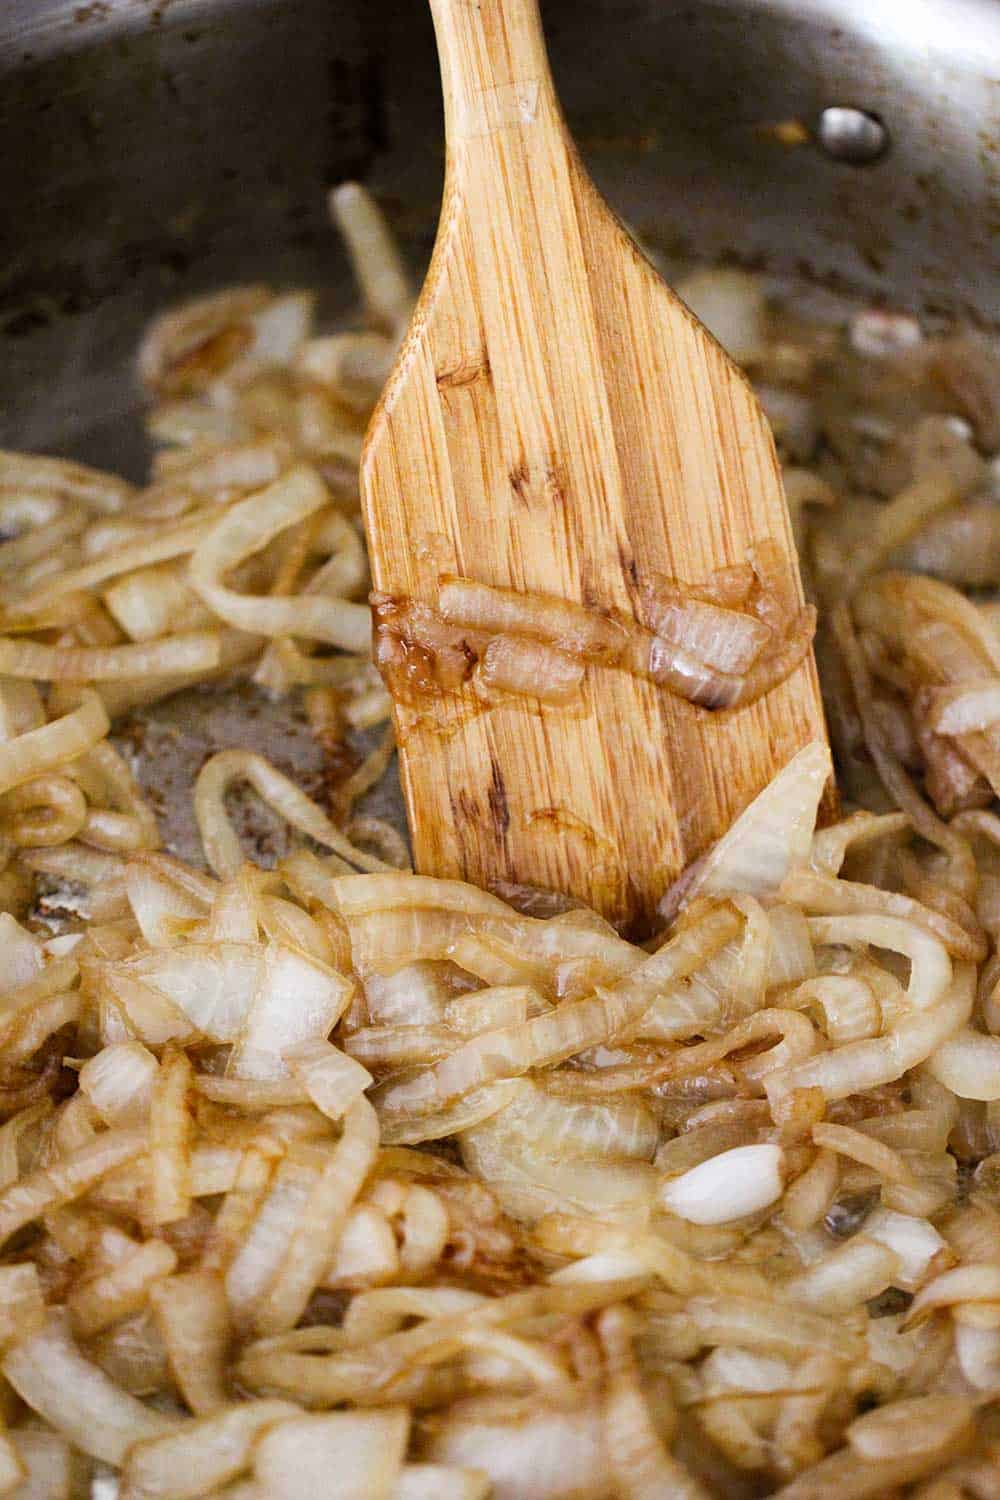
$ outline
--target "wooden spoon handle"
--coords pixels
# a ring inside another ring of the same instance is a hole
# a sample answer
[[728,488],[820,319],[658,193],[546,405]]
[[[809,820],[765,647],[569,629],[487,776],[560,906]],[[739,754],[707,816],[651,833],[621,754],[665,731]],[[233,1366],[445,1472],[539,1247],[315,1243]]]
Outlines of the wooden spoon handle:
[[559,117],[537,0],[431,0],[443,85],[449,158],[453,160],[462,143],[484,140],[507,128],[551,121]]

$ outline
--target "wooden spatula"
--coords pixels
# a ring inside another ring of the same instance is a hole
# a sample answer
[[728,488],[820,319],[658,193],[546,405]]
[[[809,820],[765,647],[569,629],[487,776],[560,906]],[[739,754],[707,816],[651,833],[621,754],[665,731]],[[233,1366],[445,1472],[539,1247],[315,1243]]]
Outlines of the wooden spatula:
[[403,784],[418,869],[503,891],[510,882],[570,893],[633,931],[649,921],[665,888],[712,842],[798,748],[826,733],[811,650],[787,678],[751,706],[713,713],[617,666],[589,666],[581,686],[560,706],[522,694],[484,691],[472,633],[468,669],[435,674],[433,617],[426,612],[416,642],[399,623],[416,604],[438,610],[443,580],[456,577],[575,602],[625,623],[639,618],[652,581],[665,577],[694,584],[768,546],[790,600],[802,602],[798,570],[771,432],[745,378],[658,276],[591,183],[565,127],[550,74],[536,0],[431,0],[444,81],[448,174],[436,248],[419,304],[369,433],[362,468],[362,492],[377,600],[376,645],[393,698]]

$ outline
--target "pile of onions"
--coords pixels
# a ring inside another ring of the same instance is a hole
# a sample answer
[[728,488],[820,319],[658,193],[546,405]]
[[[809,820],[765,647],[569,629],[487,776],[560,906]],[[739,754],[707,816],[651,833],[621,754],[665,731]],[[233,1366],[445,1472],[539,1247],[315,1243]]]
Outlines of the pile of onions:
[[[686,293],[746,362],[774,416],[807,584],[819,608],[818,646],[844,804],[841,822],[815,830],[832,760],[823,744],[804,748],[663,901],[663,932],[641,947],[551,893],[498,895],[409,873],[399,831],[351,813],[393,754],[388,732],[327,808],[256,753],[227,749],[204,764],[192,792],[205,863],[196,869],[161,851],[157,822],[112,734],[121,714],[191,684],[247,673],[270,693],[299,692],[323,736],[384,723],[389,700],[371,664],[355,471],[362,429],[411,308],[410,282],[372,199],[351,185],[333,197],[365,294],[365,330],[315,336],[310,296],[241,286],[169,312],[151,327],[139,355],[158,455],[145,488],[65,462],[4,453],[0,461],[0,1120],[0,1496],[70,1500],[114,1473],[123,1498],[295,1500],[314,1491],[365,1500],[691,1500],[776,1493],[793,1500],[994,1493],[1000,1431],[1000,844],[1000,611],[976,589],[1000,587],[1000,528],[994,524],[1000,381],[990,346],[964,333],[926,339],[914,319],[868,311],[840,330],[776,312],[752,278],[700,271]],[[397,689],[531,692],[567,702],[592,664],[636,671],[709,707],[741,707],[809,646],[813,616],[790,606],[764,550],[698,589],[647,581],[637,622],[450,578],[434,610],[380,598],[376,652]],[[225,799],[244,783],[291,829],[292,850],[269,870],[247,861]],[[77,887],[76,915],[46,923],[37,896],[49,878]]]

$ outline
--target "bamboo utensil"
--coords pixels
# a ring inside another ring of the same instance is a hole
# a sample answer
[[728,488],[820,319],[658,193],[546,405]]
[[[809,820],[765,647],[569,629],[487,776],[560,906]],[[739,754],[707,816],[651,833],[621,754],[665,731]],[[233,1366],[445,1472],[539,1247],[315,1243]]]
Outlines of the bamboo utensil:
[[789,598],[801,602],[801,587],[776,455],[768,425],[744,376],[662,281],[604,202],[580,162],[555,98],[536,0],[432,0],[445,96],[448,175],[436,249],[413,322],[371,427],[362,466],[362,491],[375,588],[385,597],[375,640],[393,692],[402,777],[418,869],[503,890],[510,882],[571,893],[623,926],[649,924],[661,894],[805,742],[826,736],[812,653],[759,701],[723,713],[710,712],[616,666],[590,665],[578,690],[558,706],[521,694],[485,692],[476,674],[427,689],[434,651],[392,638],[392,610],[439,607],[442,581],[453,576],[584,604],[598,617],[635,621],[648,580],[664,576],[694,584],[745,560],[749,549],[769,544]]

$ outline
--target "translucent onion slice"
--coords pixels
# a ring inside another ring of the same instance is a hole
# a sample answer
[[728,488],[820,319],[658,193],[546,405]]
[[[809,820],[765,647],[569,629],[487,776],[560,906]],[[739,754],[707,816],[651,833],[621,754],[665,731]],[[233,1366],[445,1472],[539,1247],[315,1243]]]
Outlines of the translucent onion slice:
[[864,1236],[888,1247],[897,1256],[898,1266],[893,1278],[893,1284],[905,1291],[915,1292],[936,1269],[941,1269],[951,1255],[947,1243],[933,1226],[926,1220],[878,1206],[864,1221]]
[[954,982],[937,1004],[898,1019],[883,1036],[847,1043],[831,1051],[806,1059],[768,1077],[764,1084],[772,1104],[797,1089],[820,1088],[829,1102],[893,1081],[928,1058],[969,1019],[974,997],[974,967],[960,964]]
[[322,641],[350,652],[363,653],[368,649],[371,627],[368,607],[320,595],[300,595],[291,598],[242,594],[222,583],[224,575],[264,547],[289,526],[298,523],[328,503],[328,492],[317,474],[305,466],[297,466],[265,490],[232,507],[198,545],[192,557],[189,582],[215,615],[238,629],[264,636],[294,635]]
[[194,1070],[186,1053],[167,1048],[153,1083],[149,1116],[149,1165],[150,1199],[147,1212],[152,1225],[170,1224],[187,1217],[191,1209],[192,1190],[190,1158],[193,1122],[188,1106]]
[[799,751],[744,811],[703,860],[683,895],[687,903],[696,895],[742,892],[758,896],[775,893],[791,870],[807,864],[820,800],[833,771],[828,746],[816,741]]
[[279,1333],[295,1326],[330,1263],[347,1220],[348,1214],[375,1160],[379,1139],[378,1125],[374,1110],[364,1097],[358,1098],[345,1115],[343,1134],[316,1176],[280,1265],[256,1309],[255,1326],[262,1335]]
[[[286,1352],[276,1339],[247,1347],[237,1367],[238,1376],[252,1388],[297,1389],[301,1398],[314,1404],[329,1405],[356,1398],[355,1393],[366,1392],[369,1402],[373,1394],[386,1388],[416,1362],[427,1365],[452,1359],[458,1339],[471,1330],[515,1328],[522,1322],[551,1314],[569,1316],[586,1314],[636,1293],[646,1279],[633,1276],[610,1282],[591,1282],[568,1285],[544,1285],[476,1302],[470,1309],[429,1318],[416,1327],[396,1332],[360,1347],[338,1348],[327,1354]],[[386,1296],[385,1292],[365,1294],[370,1297]]]
[[137,1248],[114,1266],[92,1278],[79,1283],[67,1297],[66,1304],[76,1338],[88,1339],[131,1316],[145,1307],[154,1284],[172,1273],[177,1263],[176,1253],[163,1241],[151,1239]]
[[116,581],[104,594],[104,602],[109,612],[124,632],[135,642],[149,642],[185,629],[198,629],[213,622],[214,617],[187,583],[178,564],[168,562],[137,570]]
[[248,751],[220,751],[204,764],[195,783],[194,796],[195,813],[206,858],[213,869],[222,878],[233,878],[244,862],[244,855],[236,832],[225,809],[225,798],[233,783],[247,781],[263,800],[293,827],[361,869],[368,871],[383,871],[388,868],[383,861],[357,848],[330,821],[321,808],[262,756]]
[[31,982],[43,968],[43,958],[41,946],[36,937],[25,929],[6,911],[0,914],[0,993],[5,994]]
[[7,1349],[40,1329],[47,1320],[42,1287],[35,1264],[31,1262],[21,1262],[0,1267],[0,1349]]
[[173,871],[169,863],[151,861],[140,857],[129,861],[124,872],[125,887],[130,906],[145,940],[151,947],[158,948],[175,945],[192,925],[205,916],[206,897],[212,889],[207,881],[202,883],[209,889],[204,893],[194,891],[171,878]]
[[191,943],[146,954],[97,967],[96,973],[127,1008],[133,982],[161,995],[203,1035],[217,1042],[234,1042],[241,1034],[251,1007],[261,987],[264,955],[259,945],[224,943],[207,944]]
[[782,894],[790,902],[810,913],[833,915],[860,913],[889,916],[912,922],[940,940],[953,957],[979,962],[986,956],[986,941],[982,932],[969,930],[947,916],[900,892],[888,891],[807,870],[799,870],[791,873],[782,884]]
[[219,640],[214,633],[206,631],[175,634],[166,639],[145,643],[106,647],[53,647],[30,641],[0,637],[0,673],[17,678],[64,681],[93,681],[148,676],[211,672],[220,662]]
[[816,1261],[804,1271],[784,1284],[783,1290],[787,1296],[825,1314],[847,1313],[861,1303],[879,1295],[894,1283],[899,1273],[899,1260],[891,1248],[860,1233]]
[[389,1116],[429,1114],[445,1108],[451,1101],[485,1085],[522,1074],[535,1067],[552,1066],[585,1049],[601,1045],[636,1023],[649,1005],[653,987],[683,978],[729,937],[735,924],[733,912],[720,908],[679,932],[638,970],[613,990],[605,990],[580,1001],[568,1002],[521,1025],[483,1033],[408,1082],[389,1084],[379,1095],[379,1109]]
[[126,1492],[158,1500],[194,1500],[244,1473],[250,1466],[255,1446],[269,1428],[300,1415],[300,1408],[289,1402],[275,1399],[243,1402],[193,1422],[186,1422],[175,1431],[136,1442],[126,1456],[121,1479]]
[[80,1088],[103,1120],[110,1125],[136,1125],[148,1118],[154,1082],[159,1067],[156,1057],[138,1041],[126,1041],[108,1045],[83,1065],[78,1078]]
[[955,1354],[963,1375],[975,1390],[986,1392],[996,1392],[1000,1387],[1000,1327],[982,1328],[956,1322],[954,1329]]
[[340,1120],[372,1083],[372,1076],[365,1068],[321,1037],[313,1037],[281,1050],[283,1057],[294,1076],[300,1079],[309,1098],[332,1121]]
[[36,776],[56,769],[74,760],[105,737],[111,725],[101,701],[93,691],[83,690],[79,707],[43,726],[26,732],[0,745],[0,793],[19,786]]
[[504,1127],[560,1159],[583,1157],[644,1161],[652,1160],[659,1138],[659,1127],[652,1109],[643,1099],[636,1097],[596,1102],[557,1097],[525,1079],[504,1111]]
[[301,1500],[304,1495],[320,1495],[330,1488],[331,1476],[336,1476],[337,1494],[345,1500],[394,1500],[408,1440],[411,1413],[399,1406],[364,1412],[348,1411],[298,1417],[271,1428],[257,1444],[254,1460],[255,1477],[270,1500]]
[[33,1334],[6,1354],[0,1369],[23,1401],[81,1451],[115,1466],[121,1465],[131,1445],[169,1432],[177,1424],[114,1385],[105,1374],[81,1354],[69,1333],[66,1313],[53,1311],[43,1329]]
[[935,1050],[928,1060],[928,1067],[935,1078],[961,1099],[993,1101],[1000,1099],[1000,1038],[965,1027]]
[[134,487],[121,477],[68,460],[2,450],[0,454],[0,487],[13,489],[28,494],[52,494],[68,500],[77,500],[100,513],[114,513],[121,510],[135,493]]
[[567,655],[539,642],[509,637],[493,639],[487,646],[475,675],[475,683],[488,697],[490,690],[530,696],[552,703],[569,702],[579,690],[584,674],[584,666]]
[[946,1270],[924,1286],[917,1295],[906,1314],[904,1326],[912,1326],[923,1321],[939,1308],[959,1307],[965,1304],[994,1303],[1000,1302],[1000,1266],[987,1264],[973,1264]]
[[613,1480],[599,1407],[584,1399],[572,1410],[539,1410],[536,1402],[526,1411],[520,1402],[505,1420],[504,1411],[478,1412],[474,1403],[455,1402],[437,1425],[429,1443],[428,1456],[438,1462],[480,1470],[491,1478],[494,1494],[505,1500],[550,1500],[553,1494],[573,1495],[574,1500],[601,1500],[612,1490]]
[[174,1377],[187,1404],[196,1415],[203,1416],[219,1410],[227,1401],[226,1368],[231,1335],[226,1299],[221,1278],[207,1270],[198,1269],[170,1276],[151,1288],[150,1301]]
[[915,1454],[949,1454],[972,1436],[975,1407],[966,1397],[937,1393],[900,1399],[855,1418],[847,1428],[846,1437],[852,1449],[868,1462],[900,1459]]
[[643,1500],[657,1495],[678,1500],[708,1500],[704,1488],[667,1450],[661,1432],[654,1421],[639,1378],[639,1371],[632,1348],[636,1319],[631,1309],[615,1306],[601,1313],[597,1322],[597,1331],[605,1356],[608,1378],[604,1404],[604,1423],[607,1448],[618,1494],[625,1500]]
[[330,192],[329,203],[331,217],[345,240],[355,274],[360,284],[366,307],[383,329],[398,336],[404,331],[412,310],[414,298],[413,288],[395,238],[373,196],[362,184],[348,181]]
[[95,1137],[92,1144],[83,1146],[67,1159],[56,1161],[9,1185],[0,1195],[0,1244],[18,1230],[52,1209],[83,1195],[108,1173],[141,1155],[147,1148],[146,1130],[115,1129]]
[[730,1295],[692,1298],[685,1309],[705,1343],[713,1347],[743,1347],[764,1353],[800,1358],[809,1352],[821,1350],[845,1359],[858,1358],[861,1352],[861,1339],[839,1320],[784,1302],[768,1303],[765,1299]]
[[255,993],[229,1060],[228,1071],[232,1076],[266,1081],[287,1076],[289,1067],[283,1056],[286,1049],[304,1042],[326,1039],[354,995],[354,983],[322,964],[282,945],[270,943],[264,951]]
[[94,560],[45,578],[41,585],[8,605],[6,627],[15,621],[22,627],[36,611],[50,609],[54,600],[87,591],[109,579],[145,566],[187,555],[208,534],[218,517],[215,509],[210,514],[182,520],[173,526],[159,525],[151,529],[149,535],[112,549]]
[[530,1224],[552,1213],[593,1213],[610,1222],[642,1220],[647,1216],[657,1188],[657,1173],[648,1163],[629,1159],[610,1160],[589,1156],[560,1158],[548,1153],[544,1144],[528,1140],[506,1127],[502,1111],[461,1135],[462,1160],[474,1175],[489,1186],[507,1213]]
[[932,690],[928,698],[929,722],[935,733],[946,735],[961,735],[988,729],[1000,720],[1000,682],[993,678],[985,682]]
[[489,1500],[494,1491],[490,1478],[483,1470],[427,1463],[404,1464],[396,1480],[391,1500]]
[[379,1209],[367,1204],[356,1205],[349,1214],[332,1260],[323,1278],[322,1285],[331,1290],[349,1289],[356,1290],[379,1285],[394,1278],[399,1273],[400,1261],[395,1234],[385,1214]]

